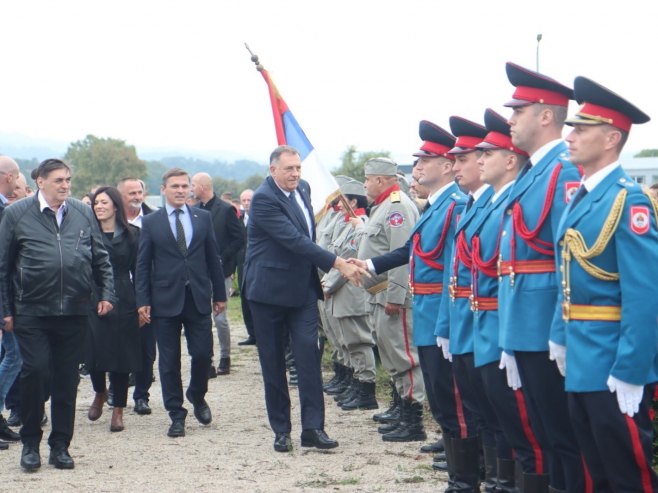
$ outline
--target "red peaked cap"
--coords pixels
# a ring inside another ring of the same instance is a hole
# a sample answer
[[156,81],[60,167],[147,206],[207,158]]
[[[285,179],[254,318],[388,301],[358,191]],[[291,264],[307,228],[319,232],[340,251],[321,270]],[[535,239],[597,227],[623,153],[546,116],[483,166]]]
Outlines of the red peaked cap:
[[528,156],[528,153],[520,149],[513,144],[510,133],[510,127],[506,119],[492,109],[486,109],[484,117],[485,125],[488,132],[484,140],[477,145],[477,149],[504,149],[512,151],[523,156]]
[[574,117],[567,119],[566,124],[595,125],[606,123],[629,133],[632,124],[639,124],[648,122],[651,118],[635,106],[607,88],[587,78],[578,76],[574,82],[574,88],[576,99],[582,105]]
[[574,99],[574,91],[555,80],[537,72],[532,71],[511,62],[507,62],[506,67],[507,76],[511,84],[516,87],[511,100],[504,105],[508,107],[518,107],[536,103],[563,106],[568,106],[569,99]]
[[456,140],[454,136],[442,128],[435,124],[426,120],[422,120],[419,125],[419,137],[424,141],[419,151],[413,154],[414,157],[437,157],[439,156],[454,160],[454,156],[450,155],[449,152],[454,145]]
[[451,131],[456,137],[456,141],[453,148],[448,152],[451,154],[463,154],[475,151],[477,144],[483,140],[487,133],[486,127],[458,116],[451,116],[449,120]]

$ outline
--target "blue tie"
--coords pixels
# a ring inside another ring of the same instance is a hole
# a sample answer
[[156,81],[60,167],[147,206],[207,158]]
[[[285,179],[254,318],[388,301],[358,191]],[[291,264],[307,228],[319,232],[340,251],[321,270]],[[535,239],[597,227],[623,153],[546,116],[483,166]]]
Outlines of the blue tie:
[[585,186],[581,185],[571,203],[571,207],[572,209],[576,207],[577,203],[581,201],[587,194],[588,192]]

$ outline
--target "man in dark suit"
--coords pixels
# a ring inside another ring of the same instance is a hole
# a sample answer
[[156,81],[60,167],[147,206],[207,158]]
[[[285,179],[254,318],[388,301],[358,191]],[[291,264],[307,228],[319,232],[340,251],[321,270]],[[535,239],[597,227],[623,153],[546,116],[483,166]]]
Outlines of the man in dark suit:
[[212,421],[211,411],[205,399],[212,353],[211,297],[215,316],[225,309],[226,295],[222,266],[209,212],[186,206],[190,188],[189,175],[182,169],[174,168],[164,173],[161,191],[165,198],[165,207],[143,218],[136,273],[138,311],[142,322],[153,324],[159,352],[159,369],[164,404],[172,421],[167,435],[171,437],[185,436],[185,419],[188,411],[183,407],[183,396],[180,367],[181,348],[180,341],[181,329],[184,324],[188,350],[191,357],[191,379],[185,395],[193,405],[195,418],[205,426]]
[[[238,345],[243,346],[256,344],[255,332],[249,304],[245,297],[242,289],[240,289],[241,307],[243,316],[243,320],[247,330],[248,338],[238,343]],[[254,191],[250,189],[245,189],[240,195],[240,200],[242,208],[240,215],[240,219],[246,231],[249,221],[249,213],[251,201],[253,197]],[[246,243],[244,248],[240,251],[238,255],[237,273],[239,283],[241,283],[243,278],[243,271],[246,249]]]
[[325,449],[338,447],[337,441],[330,439],[324,431],[324,404],[318,342],[318,313],[317,302],[323,295],[318,275],[317,268],[327,271],[334,267],[357,284],[364,269],[358,268],[315,244],[315,230],[308,183],[300,180],[301,160],[299,152],[290,146],[278,146],[270,156],[270,175],[253,195],[248,231],[248,242],[242,287],[249,302],[254,322],[258,350],[265,387],[265,396],[269,422],[275,434],[274,450],[287,453],[292,447],[290,437],[290,401],[286,379],[284,348],[289,335],[298,370],[302,425],[301,446]]
[[[152,411],[149,405],[149,392],[153,379],[153,366],[156,356],[156,342],[154,330],[150,323],[140,328],[141,344],[142,370],[134,373],[135,384],[133,395],[135,412],[140,415],[150,415]],[[118,182],[117,188],[121,194],[128,222],[141,229],[143,217],[154,211],[144,202],[146,192],[143,180],[133,177],[125,177]],[[114,394],[111,383],[109,393]],[[110,401],[110,396],[108,396],[108,404]]]
[[[232,285],[234,272],[236,268],[238,253],[243,249],[245,242],[245,233],[243,225],[239,219],[233,206],[218,198],[214,192],[212,179],[208,173],[201,172],[196,174],[192,178],[192,194],[198,201],[198,207],[210,212],[215,235],[219,248],[225,279],[225,288],[228,295]],[[226,310],[215,317],[215,321],[220,349],[220,358],[216,373],[211,365],[210,377],[229,374],[231,365],[230,356],[230,329]]]

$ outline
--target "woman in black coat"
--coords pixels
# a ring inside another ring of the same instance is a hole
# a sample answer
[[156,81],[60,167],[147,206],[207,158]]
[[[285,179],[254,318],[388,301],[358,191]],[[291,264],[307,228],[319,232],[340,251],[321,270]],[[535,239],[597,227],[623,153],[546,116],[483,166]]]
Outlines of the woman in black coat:
[[127,223],[121,196],[115,187],[100,187],[94,195],[92,202],[93,211],[103,235],[104,244],[109,254],[114,274],[114,283],[117,302],[111,312],[103,317],[98,317],[94,311],[90,315],[90,338],[88,364],[93,387],[96,394],[88,413],[88,418],[93,421],[99,419],[102,413],[103,405],[107,401],[106,372],[108,372],[114,393],[114,407],[109,431],[123,431],[123,410],[127,403],[129,373],[141,370],[140,330],[136,308],[135,291],[133,282],[137,255],[139,229]]

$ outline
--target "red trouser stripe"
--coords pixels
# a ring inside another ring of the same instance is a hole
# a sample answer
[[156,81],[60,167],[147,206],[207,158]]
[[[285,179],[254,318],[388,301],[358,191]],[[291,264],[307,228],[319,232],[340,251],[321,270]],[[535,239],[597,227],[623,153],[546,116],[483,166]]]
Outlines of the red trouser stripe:
[[408,396],[409,400],[412,400],[414,383],[413,376],[413,369],[416,365],[415,361],[411,353],[410,349],[408,333],[407,320],[407,312],[406,308],[402,308],[402,316],[403,334],[405,345],[405,350],[408,358],[409,358],[411,365],[409,372],[410,383],[410,387]]
[[521,389],[514,391],[518,406],[523,430],[526,437],[532,448],[535,455],[535,469],[537,474],[544,474],[543,456],[541,448],[531,427],[528,416],[524,397]]
[[643,492],[650,493],[653,491],[651,483],[650,473],[648,469],[648,461],[647,461],[643,451],[636,423],[633,419],[627,415],[624,415],[628,427],[635,459],[640,470]]
[[453,374],[453,384],[457,416],[460,429],[460,438],[468,438],[468,431],[464,415],[463,404],[457,384],[456,380]]
[[584,456],[581,455],[581,458],[583,465],[585,481],[585,493],[594,493],[593,482],[591,476],[587,467],[586,462]]

